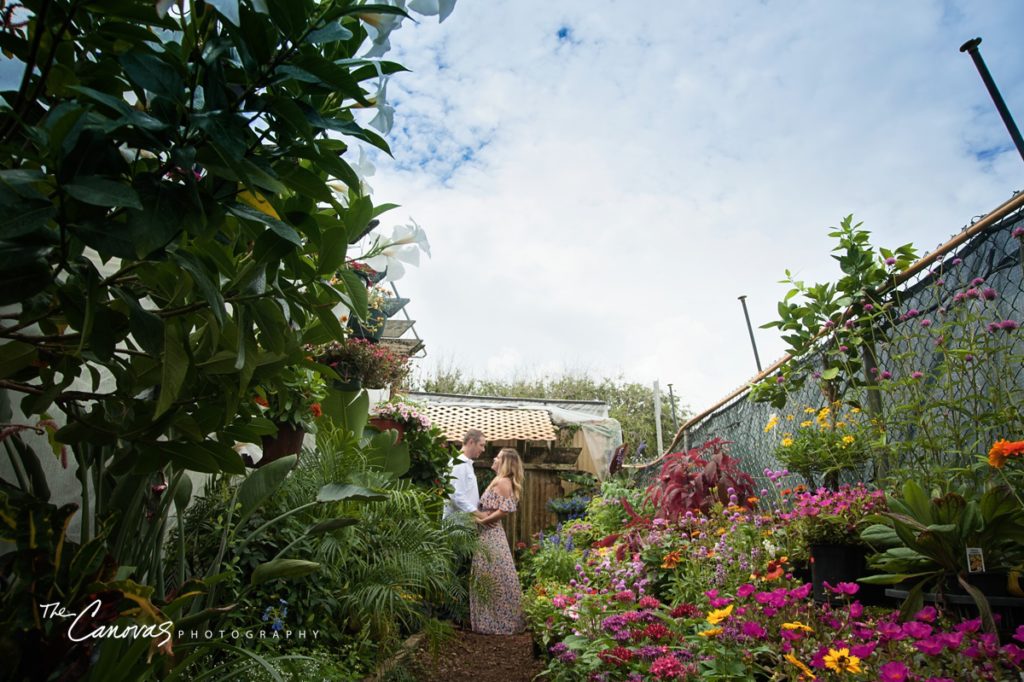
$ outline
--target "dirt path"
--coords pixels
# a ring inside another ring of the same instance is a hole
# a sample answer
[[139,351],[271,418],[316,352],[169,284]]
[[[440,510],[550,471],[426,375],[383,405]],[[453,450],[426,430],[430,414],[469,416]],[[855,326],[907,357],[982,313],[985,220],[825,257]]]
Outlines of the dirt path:
[[457,630],[454,639],[447,643],[435,661],[427,650],[421,649],[410,663],[409,672],[420,682],[529,682],[544,668],[545,664],[534,657],[532,639],[529,634],[504,636],[494,635],[482,635],[463,630]]

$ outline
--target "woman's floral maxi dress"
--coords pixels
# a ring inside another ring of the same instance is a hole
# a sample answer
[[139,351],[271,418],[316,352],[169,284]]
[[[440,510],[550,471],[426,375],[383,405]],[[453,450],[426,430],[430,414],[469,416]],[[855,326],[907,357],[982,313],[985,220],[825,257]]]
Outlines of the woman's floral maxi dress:
[[[473,558],[471,573],[470,604],[471,627],[474,632],[485,634],[513,634],[522,632],[525,628],[525,621],[522,609],[522,590],[502,523],[496,522],[480,526],[480,546]],[[516,502],[488,489],[480,499],[480,510],[488,512],[498,510],[511,513],[516,511]]]

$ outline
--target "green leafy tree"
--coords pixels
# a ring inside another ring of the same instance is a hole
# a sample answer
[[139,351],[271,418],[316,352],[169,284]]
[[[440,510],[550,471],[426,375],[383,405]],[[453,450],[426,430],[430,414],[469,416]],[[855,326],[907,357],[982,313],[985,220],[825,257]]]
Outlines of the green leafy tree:
[[346,265],[348,246],[363,236],[388,205],[376,206],[360,192],[360,179],[349,163],[356,140],[388,152],[386,140],[362,123],[355,110],[376,106],[383,117],[391,111],[381,97],[386,76],[402,70],[398,64],[361,56],[371,35],[382,43],[402,8],[343,0],[190,0],[176,4],[135,0],[35,0],[26,3],[27,24],[2,33],[2,48],[25,67],[17,91],[4,92],[0,113],[0,304],[11,306],[0,321],[0,382],[28,415],[60,410],[68,421],[56,439],[69,444],[118,445],[113,469],[153,472],[168,463],[199,471],[242,471],[242,462],[230,445],[273,429],[252,410],[253,387],[306,358],[301,345],[341,338],[344,332],[332,309],[343,303],[359,318],[367,315],[366,287]]

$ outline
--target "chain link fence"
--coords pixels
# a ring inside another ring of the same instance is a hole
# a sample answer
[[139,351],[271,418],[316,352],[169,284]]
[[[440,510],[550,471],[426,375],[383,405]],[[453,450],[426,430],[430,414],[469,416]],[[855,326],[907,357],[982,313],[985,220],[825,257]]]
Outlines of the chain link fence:
[[[1013,230],[1024,225],[1024,204],[955,247],[942,246],[933,253],[931,263],[885,296],[898,311],[917,313],[893,319],[890,328],[878,330],[886,340],[876,345],[879,370],[892,373],[895,389],[883,391],[882,414],[899,413],[913,397],[904,392],[918,391],[917,404],[928,404],[928,411],[908,420],[906,413],[887,434],[889,444],[925,438],[930,427],[939,436],[953,438],[943,466],[966,466],[998,438],[1019,439],[1024,432],[1008,432],[1014,425],[1003,422],[973,423],[956,406],[958,401],[976,399],[990,382],[1000,382],[1000,394],[1017,398],[1011,410],[1020,417],[1024,389],[1024,330],[1001,327],[990,332],[981,319],[982,329],[958,328],[951,334],[957,338],[941,338],[927,326],[946,315],[978,277],[985,280],[974,287],[978,298],[985,288],[996,292],[996,297],[976,307],[991,324],[1011,320],[1024,325],[1024,237],[1012,237]],[[759,487],[768,487],[764,471],[782,469],[774,454],[779,441],[779,430],[764,430],[772,414],[798,414],[808,407],[820,408],[828,404],[817,382],[808,380],[800,390],[790,394],[784,409],[750,401],[746,389],[684,429],[684,437],[673,450],[691,449],[717,437],[730,442],[731,453],[739,458],[742,468],[753,476]],[[962,374],[963,386],[952,380],[940,343],[950,347],[971,339],[958,338],[974,333],[973,343],[990,343],[985,334],[1000,343],[984,359],[967,357],[968,373]],[[645,485],[655,481],[662,465],[661,459],[635,468],[634,479]],[[897,380],[919,371],[923,384]],[[821,367],[820,356],[802,360]],[[920,401],[920,391],[926,391],[928,400]],[[849,477],[859,480],[867,471]]]

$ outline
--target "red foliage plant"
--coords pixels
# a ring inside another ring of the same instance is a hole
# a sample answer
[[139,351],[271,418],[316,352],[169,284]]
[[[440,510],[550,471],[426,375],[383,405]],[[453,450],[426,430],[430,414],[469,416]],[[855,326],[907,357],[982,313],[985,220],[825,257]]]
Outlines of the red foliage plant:
[[717,438],[687,452],[670,453],[666,457],[657,481],[647,489],[648,498],[652,501],[660,516],[674,520],[689,511],[707,514],[716,502],[726,505],[730,504],[730,487],[736,498],[736,505],[750,509],[754,503],[754,482],[750,475],[740,469],[736,459],[728,455],[727,441]]

